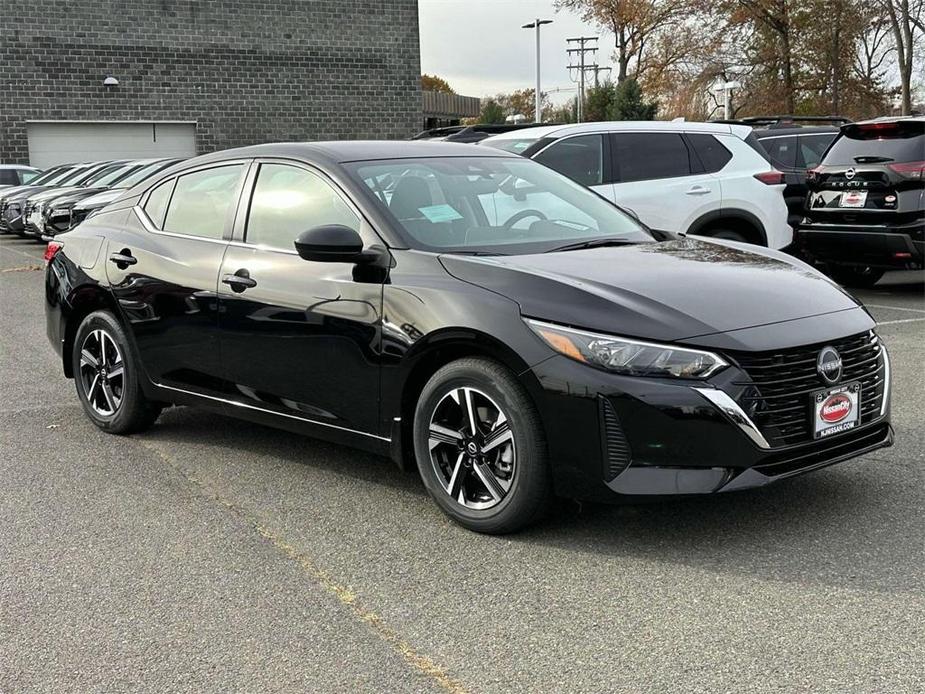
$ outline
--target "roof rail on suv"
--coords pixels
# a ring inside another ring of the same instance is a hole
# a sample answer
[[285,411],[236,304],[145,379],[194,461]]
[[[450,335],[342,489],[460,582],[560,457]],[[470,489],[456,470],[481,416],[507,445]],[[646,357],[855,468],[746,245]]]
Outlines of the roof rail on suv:
[[797,123],[822,123],[843,124],[852,123],[851,119],[841,116],[809,116],[787,115],[777,115],[773,116],[755,116],[738,119],[723,119],[712,121],[717,123],[749,125],[755,127],[782,128],[792,127]]

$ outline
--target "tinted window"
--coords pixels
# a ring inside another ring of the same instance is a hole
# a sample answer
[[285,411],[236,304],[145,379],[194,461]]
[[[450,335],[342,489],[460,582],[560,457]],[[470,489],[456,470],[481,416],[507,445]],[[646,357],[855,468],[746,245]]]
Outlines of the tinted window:
[[914,162],[925,160],[925,122],[907,121],[905,122],[886,122],[844,127],[825,157],[824,163],[834,165],[849,165],[863,163],[868,158],[872,161]]
[[613,159],[619,173],[619,182],[627,182],[684,176],[691,174],[688,150],[681,136],[673,133],[622,133],[613,135]]
[[152,190],[144,207],[145,212],[157,228],[163,228],[164,218],[167,207],[176,179],[171,179]]
[[731,152],[723,146],[717,138],[711,135],[705,134],[688,134],[688,138],[703,165],[705,172],[710,173],[718,172],[731,160],[732,156]]
[[236,205],[242,164],[212,168],[178,177],[173,194],[169,202],[163,230],[193,236],[216,239],[222,238],[230,210]]
[[249,243],[283,249],[292,250],[294,241],[300,233],[315,227],[328,224],[341,224],[359,231],[359,219],[329,184],[319,176],[301,168],[278,164],[263,164],[260,168],[251,201],[245,239]]
[[12,169],[0,169],[0,185],[19,185],[19,179],[17,175],[17,171]]
[[777,137],[770,137],[761,139],[760,141],[770,157],[773,164],[781,167],[793,169],[797,166],[797,136],[779,136]]
[[801,136],[798,140],[799,147],[798,162],[798,166],[808,168],[812,168],[819,164],[825,151],[834,138],[835,133],[830,134]]
[[542,151],[536,156],[535,160],[567,176],[577,182],[587,186],[598,185],[603,182],[603,137],[599,135],[587,135],[558,140]]

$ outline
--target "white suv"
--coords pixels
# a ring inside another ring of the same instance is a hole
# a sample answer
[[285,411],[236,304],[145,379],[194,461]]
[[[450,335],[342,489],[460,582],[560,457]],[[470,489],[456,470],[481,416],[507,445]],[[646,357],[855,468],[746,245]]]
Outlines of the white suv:
[[749,126],[711,123],[646,121],[627,121],[545,126],[507,132],[482,140],[480,144],[521,154],[553,168],[636,214],[649,228],[743,241],[779,249],[791,245],[794,233],[787,223],[787,208],[783,197],[784,174],[774,169]]

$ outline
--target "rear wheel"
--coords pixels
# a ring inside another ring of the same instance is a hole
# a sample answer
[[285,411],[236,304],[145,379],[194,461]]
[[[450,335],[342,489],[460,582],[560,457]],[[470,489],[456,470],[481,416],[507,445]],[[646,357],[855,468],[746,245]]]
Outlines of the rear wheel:
[[466,358],[451,363],[438,370],[425,386],[417,404],[414,421],[414,447],[418,468],[430,495],[448,516],[471,531],[495,534],[513,532],[539,519],[548,508],[551,496],[545,439],[536,409],[523,387],[507,369],[498,363],[478,358]]
[[744,243],[748,243],[750,242],[742,233],[728,229],[718,228],[716,229],[712,229],[704,233],[705,236],[721,239],[729,240]]
[[874,286],[884,275],[886,271],[867,266],[863,267],[855,266],[842,266],[834,265],[828,267],[828,274],[838,283],[851,288],[869,288]]
[[99,310],[84,318],[76,333],[72,350],[73,373],[79,398],[86,414],[92,422],[105,431],[115,434],[127,434],[142,431],[153,425],[160,413],[161,406],[147,400],[139,383],[140,371],[122,327],[111,313]]

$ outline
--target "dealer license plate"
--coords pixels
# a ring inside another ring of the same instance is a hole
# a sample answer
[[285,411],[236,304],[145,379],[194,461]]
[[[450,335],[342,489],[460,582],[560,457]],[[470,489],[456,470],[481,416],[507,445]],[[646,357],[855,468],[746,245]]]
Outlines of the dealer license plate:
[[860,382],[853,382],[828,389],[814,392],[811,396],[813,407],[813,430],[815,439],[823,438],[853,429],[858,425],[860,410]]
[[839,202],[839,206],[843,208],[862,208],[866,205],[867,191],[847,191],[841,194]]

